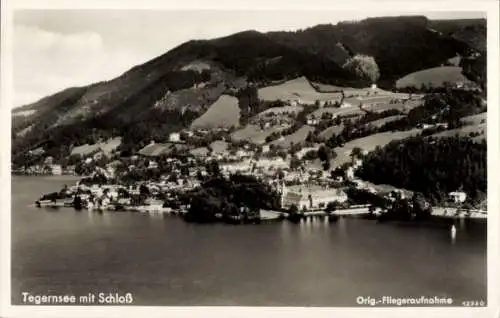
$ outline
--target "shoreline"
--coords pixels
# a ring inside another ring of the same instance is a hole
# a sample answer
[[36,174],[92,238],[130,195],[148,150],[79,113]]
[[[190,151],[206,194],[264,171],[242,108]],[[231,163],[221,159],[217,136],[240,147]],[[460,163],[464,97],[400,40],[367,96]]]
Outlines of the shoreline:
[[[337,209],[328,213],[322,210],[313,210],[301,212],[296,215],[290,215],[289,211],[279,210],[272,210],[260,209],[259,216],[248,218],[242,215],[238,217],[230,217],[226,221],[222,216],[209,222],[237,222],[250,221],[255,222],[266,221],[283,220],[287,219],[293,222],[299,221],[303,219],[320,218],[328,218],[334,221],[340,217],[361,218],[386,222],[396,222],[401,221],[409,223],[419,223],[419,220],[398,220],[398,218],[384,220],[380,219],[387,211],[383,212],[380,210],[373,213],[367,205],[352,205],[341,209]],[[76,211],[80,211],[85,210],[99,212],[136,212],[154,214],[162,214],[187,215],[188,211],[187,207],[175,208],[164,205],[164,202],[138,205],[134,204],[123,204],[116,202],[108,202],[104,206],[91,204],[90,209],[84,205],[77,210],[71,197],[40,200],[46,196],[43,196],[34,202],[34,207],[50,209],[72,208]],[[466,219],[487,220],[487,211],[479,210],[467,210],[455,207],[435,206],[432,210],[430,218],[447,219]],[[48,179],[59,181],[77,182],[87,177],[86,176],[64,175],[39,175],[35,176],[21,175],[11,175],[11,178],[24,177],[35,178],[41,180]]]

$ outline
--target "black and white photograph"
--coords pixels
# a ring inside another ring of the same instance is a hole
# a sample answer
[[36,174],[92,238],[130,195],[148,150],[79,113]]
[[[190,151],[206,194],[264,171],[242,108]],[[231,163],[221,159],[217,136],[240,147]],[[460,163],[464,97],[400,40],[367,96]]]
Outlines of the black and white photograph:
[[25,313],[42,309],[49,316],[61,308],[80,307],[82,316],[91,307],[106,318],[106,308],[122,307],[124,316],[131,307],[205,308],[216,318],[216,308],[296,308],[415,309],[464,309],[486,318],[498,313],[498,293],[493,282],[498,273],[498,193],[498,47],[498,13],[493,1],[442,2],[421,7],[383,1],[355,7],[313,6],[306,10],[281,7],[240,9],[235,4],[210,8],[137,6],[93,7],[18,7],[8,0],[2,6],[2,53],[2,150],[2,199],[2,264],[2,316],[15,316],[13,307]]

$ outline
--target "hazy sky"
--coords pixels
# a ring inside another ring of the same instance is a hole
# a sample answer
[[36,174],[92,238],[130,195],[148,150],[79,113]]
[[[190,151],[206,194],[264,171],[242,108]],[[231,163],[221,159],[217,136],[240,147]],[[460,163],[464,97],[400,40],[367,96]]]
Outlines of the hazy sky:
[[300,12],[256,11],[207,11],[87,10],[24,10],[15,12],[14,17],[13,43],[14,107],[33,102],[45,96],[71,86],[82,86],[95,82],[114,78],[134,66],[147,61],[190,39],[204,39],[228,35],[235,32],[251,29],[260,31],[300,29],[322,23],[336,23],[341,20],[356,20],[370,16],[393,15],[425,15],[432,19],[461,18],[472,18],[485,17],[482,12],[394,12],[390,14],[358,11],[353,12],[313,11]]

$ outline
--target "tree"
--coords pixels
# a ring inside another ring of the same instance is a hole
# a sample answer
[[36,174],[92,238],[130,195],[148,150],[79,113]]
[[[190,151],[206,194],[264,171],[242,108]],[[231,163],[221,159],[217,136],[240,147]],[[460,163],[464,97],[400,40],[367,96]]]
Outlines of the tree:
[[323,145],[319,147],[317,153],[318,151],[318,157],[321,161],[325,162],[330,160],[331,156],[331,150],[328,146],[324,145]]
[[302,166],[302,163],[299,158],[295,155],[293,155],[290,162],[290,168],[293,170],[295,170]]
[[201,171],[199,169],[197,172],[197,178],[199,181],[203,181],[204,179],[204,178]]
[[299,210],[297,206],[298,205],[292,204],[289,208],[288,212],[289,212],[290,215],[294,215],[298,214]]
[[332,201],[328,203],[325,209],[325,212],[328,214],[330,214],[338,208],[339,204],[337,201]]
[[327,171],[331,168],[331,165],[329,161],[327,161],[323,163],[323,168],[326,172]]
[[358,54],[353,57],[348,59],[344,65],[343,68],[355,74],[361,78],[365,80],[369,80],[373,83],[376,83],[380,76],[379,68],[373,57],[365,55]]
[[141,184],[139,188],[139,191],[141,195],[146,195],[146,196],[150,194],[149,188],[145,185],[143,184]]
[[361,148],[359,147],[354,147],[351,152],[350,156],[353,158],[358,158],[362,156],[363,152]]
[[184,165],[182,167],[181,165],[180,172],[181,170],[181,175],[185,176],[189,176],[189,170],[188,166]]

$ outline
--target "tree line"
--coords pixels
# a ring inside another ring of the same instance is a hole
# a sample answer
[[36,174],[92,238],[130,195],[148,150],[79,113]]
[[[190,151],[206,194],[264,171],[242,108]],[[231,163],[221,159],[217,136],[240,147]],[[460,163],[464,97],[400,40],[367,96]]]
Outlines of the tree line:
[[417,136],[400,141],[394,141],[383,147],[379,147],[372,152],[365,156],[362,167],[357,171],[357,176],[377,184],[389,184],[421,193],[432,202],[436,203],[445,201],[449,192],[460,190],[466,192],[471,203],[477,203],[485,198],[487,186],[487,162],[486,141],[478,143],[466,137],[437,138]]

